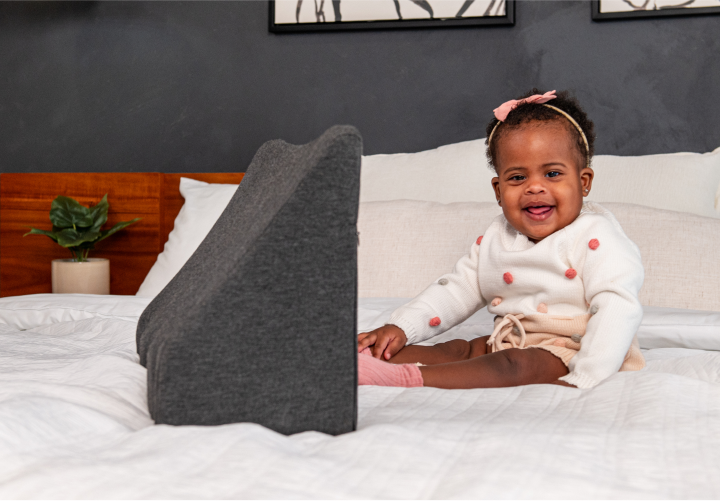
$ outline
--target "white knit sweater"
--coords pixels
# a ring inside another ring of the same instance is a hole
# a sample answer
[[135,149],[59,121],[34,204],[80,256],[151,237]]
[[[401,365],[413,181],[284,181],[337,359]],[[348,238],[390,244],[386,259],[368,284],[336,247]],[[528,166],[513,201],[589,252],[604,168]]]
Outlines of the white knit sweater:
[[[619,370],[642,319],[643,310],[637,297],[644,278],[644,272],[638,248],[625,234],[614,216],[600,205],[587,202],[574,222],[535,244],[512,227],[502,215],[495,219],[482,238],[472,245],[469,254],[458,261],[452,273],[444,275],[414,299],[394,312],[389,322],[403,329],[410,343],[417,343],[437,335],[462,322],[487,304],[490,313],[502,316],[509,314],[538,314],[538,305],[546,304],[548,315],[573,316],[596,312],[590,319],[578,353],[569,363],[569,374],[561,379],[580,388],[591,388]],[[498,305],[489,304],[496,298],[500,298]]]

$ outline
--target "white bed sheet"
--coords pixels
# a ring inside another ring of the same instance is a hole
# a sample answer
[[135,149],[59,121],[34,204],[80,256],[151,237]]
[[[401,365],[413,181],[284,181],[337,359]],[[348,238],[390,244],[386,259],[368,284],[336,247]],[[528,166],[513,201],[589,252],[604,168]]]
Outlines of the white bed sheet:
[[[44,312],[37,325],[26,315],[23,326],[9,325],[10,312],[0,310],[0,432],[0,498],[313,498],[322,497],[345,498],[719,498],[720,486],[720,352],[678,348],[660,348],[644,351],[649,365],[643,372],[617,374],[590,391],[546,385],[504,389],[452,390],[360,387],[358,431],[336,438],[313,432],[286,437],[250,423],[211,427],[153,426],[145,402],[145,370],[138,365],[134,339],[136,320],[148,301],[119,297],[104,299],[116,303],[112,311],[74,299],[71,317],[57,317],[53,297],[23,297],[31,311],[34,303],[43,303]],[[400,300],[370,299],[361,302],[358,321],[361,330],[380,324]],[[489,325],[489,317],[482,312],[447,336],[480,336]]]

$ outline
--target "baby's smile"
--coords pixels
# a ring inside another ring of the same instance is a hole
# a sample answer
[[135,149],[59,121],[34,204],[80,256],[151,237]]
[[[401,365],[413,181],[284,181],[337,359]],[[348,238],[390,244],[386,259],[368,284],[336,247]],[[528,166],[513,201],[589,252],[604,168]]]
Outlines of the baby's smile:
[[547,219],[553,215],[555,207],[554,205],[550,205],[538,204],[534,203],[523,208],[524,213],[525,212],[526,216],[535,221],[543,221]]

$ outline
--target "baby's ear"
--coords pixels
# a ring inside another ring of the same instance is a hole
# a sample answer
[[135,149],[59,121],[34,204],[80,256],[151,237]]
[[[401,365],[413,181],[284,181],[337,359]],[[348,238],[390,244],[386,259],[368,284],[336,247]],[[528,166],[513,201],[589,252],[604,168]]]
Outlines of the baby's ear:
[[580,170],[580,176],[581,184],[583,191],[583,196],[588,196],[592,188],[592,182],[594,178],[594,172],[592,168],[588,167],[585,167]]
[[491,182],[496,198],[497,201],[500,202],[500,194],[499,181],[499,177],[496,176],[491,179]]

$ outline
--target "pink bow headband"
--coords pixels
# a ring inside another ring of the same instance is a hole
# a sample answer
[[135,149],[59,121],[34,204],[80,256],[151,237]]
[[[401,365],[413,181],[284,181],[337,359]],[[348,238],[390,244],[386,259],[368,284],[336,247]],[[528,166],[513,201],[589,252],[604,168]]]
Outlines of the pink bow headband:
[[542,104],[556,98],[555,92],[557,91],[553,90],[541,95],[536,94],[524,99],[507,101],[497,108],[493,110],[496,118],[501,122],[505,121],[510,111],[511,111],[521,104],[526,103],[535,103]]
[[[556,98],[556,91],[552,90],[542,95],[536,94],[526,98],[518,100],[510,100],[504,103],[494,110],[494,114],[498,121],[491,132],[487,142],[489,146],[495,131],[500,124],[505,121],[509,113],[521,104],[528,103],[534,103],[541,104],[556,111],[566,117],[576,128],[580,134],[585,145],[587,154],[589,155],[589,147],[587,139],[582,129],[576,121],[566,112],[556,107],[546,104],[549,101]],[[589,157],[588,162],[589,165]]]

